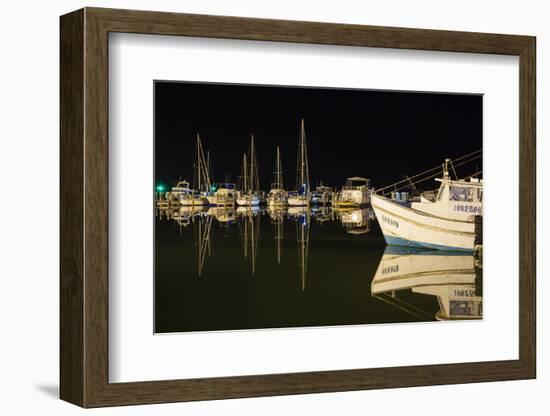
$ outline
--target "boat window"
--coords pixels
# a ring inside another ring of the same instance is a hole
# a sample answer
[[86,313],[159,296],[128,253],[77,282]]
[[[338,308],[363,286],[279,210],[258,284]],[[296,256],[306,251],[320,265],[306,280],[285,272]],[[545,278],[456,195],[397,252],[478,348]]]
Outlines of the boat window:
[[451,201],[460,201],[473,202],[473,196],[474,198],[473,192],[473,188],[466,187],[460,186],[450,186],[450,194],[449,192],[450,197],[449,197]]
[[477,192],[478,201],[481,202],[482,202],[483,192],[483,190],[482,189],[478,189]]

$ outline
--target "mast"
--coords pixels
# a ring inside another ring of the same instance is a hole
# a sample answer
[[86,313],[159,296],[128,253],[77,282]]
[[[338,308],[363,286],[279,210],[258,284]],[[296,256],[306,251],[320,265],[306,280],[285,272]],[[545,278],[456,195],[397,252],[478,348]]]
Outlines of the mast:
[[209,180],[211,183],[214,182],[214,177],[211,160],[210,153],[210,151],[207,151],[206,166]]
[[277,146],[276,155],[276,162],[274,176],[275,181],[274,188],[277,189],[283,189],[282,166],[281,168],[280,151],[279,146]]
[[250,156],[249,166],[250,174],[249,193],[251,196],[253,192],[259,191],[259,179],[257,161],[254,142],[254,137],[251,133]]
[[242,189],[243,193],[248,192],[248,181],[247,162],[247,157],[245,152],[243,155],[243,184]]
[[201,171],[200,150],[200,137],[198,133],[197,134],[197,151],[196,149],[197,157],[197,163],[196,161],[197,174],[196,172],[198,184],[197,182],[197,190],[200,192],[202,185],[201,180],[202,174],[201,176]]
[[250,152],[250,180],[249,195],[251,195],[253,191],[254,183],[254,174],[253,176],[254,168],[254,137],[255,136],[251,135]]
[[200,191],[210,191],[211,186],[209,172],[209,163],[207,163],[205,158],[199,133],[197,133],[197,163],[196,165],[197,169],[196,176],[197,174],[198,185],[197,189],[200,193]]
[[304,121],[302,117],[301,122],[300,135],[298,151],[297,168],[297,179],[296,188],[299,194],[306,195],[310,192],[309,171],[307,151],[306,139]]

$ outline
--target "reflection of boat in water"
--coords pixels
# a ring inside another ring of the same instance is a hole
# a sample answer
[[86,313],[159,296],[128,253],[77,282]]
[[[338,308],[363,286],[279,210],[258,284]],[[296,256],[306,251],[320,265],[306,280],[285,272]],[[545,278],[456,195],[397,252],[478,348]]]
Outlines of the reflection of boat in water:
[[325,222],[334,220],[333,211],[330,207],[326,206],[312,206],[310,209],[310,216],[315,219],[317,223],[321,224]]
[[173,220],[179,225],[185,227],[191,223],[195,217],[203,216],[208,210],[208,206],[183,206],[176,208],[158,209],[158,213],[159,219]]
[[288,195],[288,206],[308,206],[310,201],[310,192],[309,169],[304,122],[302,118],[301,123],[299,145],[298,144],[297,163],[296,190]]
[[229,224],[234,222],[236,217],[236,211],[232,207],[230,208],[222,206],[216,206],[208,208],[207,215],[213,217],[221,224]]
[[480,319],[482,315],[482,297],[476,292],[476,273],[481,279],[481,270],[474,268],[474,256],[464,253],[436,251],[420,251],[412,249],[399,248],[388,246],[383,256],[371,284],[371,295],[389,303],[416,316],[425,316],[431,314],[409,302],[405,301],[399,296],[399,292],[409,290],[416,294],[423,294],[437,297],[440,310],[434,315],[437,320],[461,319]]
[[274,182],[271,186],[271,189],[268,194],[267,199],[267,205],[271,207],[283,207],[287,205],[288,194],[284,189],[283,183],[282,170],[279,147],[277,145],[276,154],[276,159],[274,175]]
[[421,197],[420,202],[399,202],[375,193],[371,194],[371,202],[386,241],[390,245],[415,246],[444,250],[473,251],[474,247],[475,227],[474,221],[476,215],[482,215],[482,202],[483,180],[472,178],[468,180],[451,180],[448,169],[451,160],[447,159],[444,165],[443,177],[435,180],[441,183],[438,194],[425,194]]
[[254,136],[251,134],[250,150],[250,154],[247,161],[247,155],[243,154],[242,181],[242,186],[241,191],[237,197],[236,201],[239,206],[255,206],[260,204],[261,200],[261,196],[259,190],[259,177],[254,142]]
[[370,226],[371,222],[374,217],[372,209],[368,208],[362,208],[360,209],[335,209],[334,211],[337,218],[339,218],[343,226],[345,226],[348,234],[353,234],[358,235],[368,233],[370,230]]
[[246,216],[245,217],[251,216],[255,216],[259,215],[263,212],[261,207],[256,205],[257,206],[239,206],[235,211],[238,217]]
[[350,177],[352,178],[347,178],[346,183],[339,192],[337,192],[332,202],[334,207],[360,207],[369,203],[370,187],[370,180],[360,177]]
[[309,211],[308,207],[304,206],[289,206],[287,210],[287,213],[289,217],[295,218],[301,216],[305,216]]

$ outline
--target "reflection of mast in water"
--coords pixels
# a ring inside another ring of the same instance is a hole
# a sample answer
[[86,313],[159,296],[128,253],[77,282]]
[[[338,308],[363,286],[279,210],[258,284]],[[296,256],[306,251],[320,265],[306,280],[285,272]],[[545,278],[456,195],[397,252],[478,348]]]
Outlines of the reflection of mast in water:
[[199,218],[197,229],[197,239],[198,261],[198,275],[201,276],[205,261],[206,257],[211,255],[211,244],[210,235],[213,216],[207,216],[204,218]]
[[283,220],[284,219],[280,218],[276,220],[276,229],[277,233],[275,238],[277,243],[277,261],[279,265],[281,261],[281,248],[283,237]]
[[299,254],[300,266],[299,264],[301,283],[302,291],[305,291],[306,281],[307,265],[308,259],[309,237],[309,229],[310,227],[309,222],[310,218],[308,210],[302,215],[298,216],[297,227],[297,239]]
[[268,207],[267,211],[272,221],[275,226],[275,232],[276,232],[275,236],[277,251],[277,263],[280,264],[281,260],[282,243],[283,237],[284,231],[283,233],[284,218],[286,211],[286,209],[277,208],[273,207]]
[[255,274],[256,264],[256,258],[258,246],[260,230],[260,215],[252,209],[249,208],[239,207],[237,212],[242,215],[243,224],[242,231],[243,235],[244,257],[247,258],[250,250],[251,267],[253,276]]

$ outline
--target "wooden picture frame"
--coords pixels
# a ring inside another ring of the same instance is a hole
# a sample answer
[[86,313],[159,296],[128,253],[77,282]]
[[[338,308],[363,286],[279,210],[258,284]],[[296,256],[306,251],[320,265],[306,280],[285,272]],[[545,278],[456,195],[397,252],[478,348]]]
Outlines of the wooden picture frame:
[[[340,391],[524,379],[536,378],[536,274],[536,240],[535,37],[522,36],[305,22],[93,8],[86,8],[62,16],[60,20],[61,112],[60,128],[61,142],[60,343],[60,395],[62,399],[83,407],[92,407]],[[108,374],[108,116],[108,35],[115,32],[338,45],[511,55],[519,57],[520,136],[519,149],[520,170],[519,245],[519,360],[514,360],[297,373],[122,383],[109,383]]]

